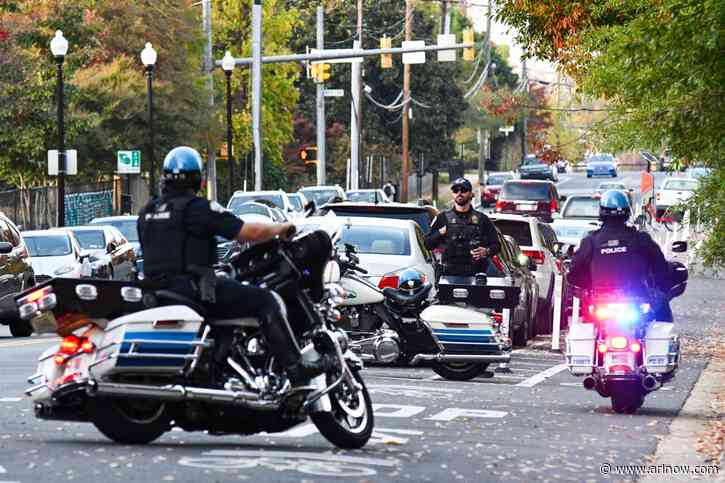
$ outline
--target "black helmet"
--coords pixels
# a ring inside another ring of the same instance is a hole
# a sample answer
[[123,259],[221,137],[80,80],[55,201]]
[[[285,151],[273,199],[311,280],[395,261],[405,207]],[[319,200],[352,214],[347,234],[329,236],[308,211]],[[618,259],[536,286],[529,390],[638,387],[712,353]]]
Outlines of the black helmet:
[[201,156],[195,149],[184,146],[173,148],[166,156],[163,163],[163,179],[165,187],[180,190],[193,189],[195,192],[201,189],[203,165]]
[[456,179],[451,186],[451,190],[455,190],[456,188],[460,188],[468,192],[472,191],[472,185],[468,179],[461,177],[457,179]]
[[599,217],[601,221],[614,218],[620,218],[625,220],[629,218],[631,213],[631,209],[628,198],[622,191],[616,190],[608,190],[603,193],[600,200]]
[[408,268],[401,272],[399,276],[398,289],[406,292],[411,295],[413,294],[425,284],[425,275],[416,269],[414,268]]

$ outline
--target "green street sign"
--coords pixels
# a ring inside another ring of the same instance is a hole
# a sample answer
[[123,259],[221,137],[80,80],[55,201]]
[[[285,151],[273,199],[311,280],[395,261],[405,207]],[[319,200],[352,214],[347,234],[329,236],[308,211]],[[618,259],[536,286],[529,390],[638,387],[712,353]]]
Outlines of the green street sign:
[[139,174],[141,171],[141,152],[137,150],[127,151],[117,151],[117,172],[120,174]]

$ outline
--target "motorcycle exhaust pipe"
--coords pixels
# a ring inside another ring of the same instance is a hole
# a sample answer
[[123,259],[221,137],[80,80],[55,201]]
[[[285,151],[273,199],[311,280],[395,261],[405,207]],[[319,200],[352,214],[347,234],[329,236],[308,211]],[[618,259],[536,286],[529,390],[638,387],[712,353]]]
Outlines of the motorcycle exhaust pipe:
[[594,390],[596,387],[596,379],[592,376],[591,375],[586,377],[583,381],[583,387],[587,390]]
[[661,386],[661,382],[657,380],[654,376],[650,375],[646,375],[648,376],[643,377],[641,383],[642,381],[642,386],[645,390],[650,391],[658,390]]
[[260,410],[277,410],[281,406],[277,401],[261,401],[257,393],[246,391],[229,391],[216,389],[189,387],[178,385],[159,386],[113,383],[90,381],[87,388],[88,395],[92,397],[125,398],[140,398],[171,402],[194,401],[204,402],[212,404],[237,405]]

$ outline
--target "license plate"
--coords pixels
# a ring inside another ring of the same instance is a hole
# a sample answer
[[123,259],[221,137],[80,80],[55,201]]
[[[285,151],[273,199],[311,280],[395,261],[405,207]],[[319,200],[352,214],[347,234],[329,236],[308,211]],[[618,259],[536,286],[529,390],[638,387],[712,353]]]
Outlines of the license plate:
[[667,358],[664,356],[650,356],[647,361],[648,365],[659,366],[663,366],[667,364]]
[[536,205],[517,204],[516,207],[517,210],[522,211],[532,211],[536,209]]
[[631,362],[632,358],[630,354],[626,353],[610,353],[610,359],[609,359],[612,364],[622,363],[623,364],[628,364]]
[[591,364],[591,359],[588,357],[571,357],[570,361],[570,365],[575,366],[590,366]]

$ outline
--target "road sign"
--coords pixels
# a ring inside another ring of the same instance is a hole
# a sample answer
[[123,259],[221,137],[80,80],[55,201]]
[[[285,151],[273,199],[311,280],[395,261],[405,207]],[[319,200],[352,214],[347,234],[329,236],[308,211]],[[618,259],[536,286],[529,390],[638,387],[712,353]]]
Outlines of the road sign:
[[[325,60],[315,61],[311,61],[312,64],[322,64],[345,63],[363,63],[363,57],[351,57],[349,58],[329,59]],[[329,54],[343,54],[349,51],[351,54],[360,50],[358,49],[357,51],[353,49],[311,49],[311,54],[320,54],[324,53]]]
[[117,174],[139,174],[141,171],[141,153],[137,149],[132,151],[117,151]]
[[[456,62],[456,50],[443,50],[438,52],[438,62]],[[437,36],[437,42],[439,46],[456,45],[456,38],[455,34],[441,34]]]
[[324,92],[324,96],[327,97],[342,97],[346,94],[345,93],[344,89],[325,89]]
[[[65,163],[65,175],[77,175],[77,150],[66,150]],[[58,150],[48,150],[48,176],[58,176]]]
[[[426,61],[426,57],[425,52],[415,52],[413,53],[404,53],[402,57],[403,57],[403,64],[424,64]],[[411,48],[409,49],[421,48],[425,47],[425,41],[402,41],[402,48],[406,49]]]
[[512,126],[504,126],[506,127],[501,127],[500,126],[499,131],[505,133],[507,137],[508,135],[508,134],[514,131],[514,127]]

